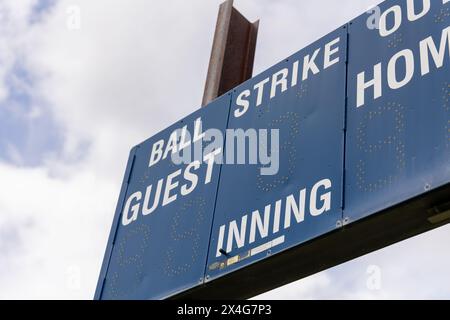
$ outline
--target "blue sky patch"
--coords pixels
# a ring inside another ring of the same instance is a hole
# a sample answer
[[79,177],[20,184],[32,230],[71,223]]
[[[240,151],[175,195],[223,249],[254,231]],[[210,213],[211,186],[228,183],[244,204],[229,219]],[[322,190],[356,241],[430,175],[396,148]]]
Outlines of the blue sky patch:
[[57,0],[38,0],[36,4],[34,6],[32,10],[32,13],[30,17],[30,24],[32,24],[41,21],[42,16],[44,15],[50,10],[54,7],[57,2]]

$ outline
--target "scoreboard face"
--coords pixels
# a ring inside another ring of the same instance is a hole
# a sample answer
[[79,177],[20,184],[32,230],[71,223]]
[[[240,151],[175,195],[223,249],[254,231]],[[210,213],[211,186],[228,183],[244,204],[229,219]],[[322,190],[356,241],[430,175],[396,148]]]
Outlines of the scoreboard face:
[[[229,97],[225,96],[218,99],[209,106],[196,112],[144,142],[134,147],[131,151],[114,222],[107,251],[110,256],[109,262],[105,258],[102,288],[97,290],[97,294],[100,299],[161,299],[198,285],[203,282],[216,194],[218,185],[220,165],[215,163],[209,166],[207,162],[195,167],[188,164],[177,164],[170,155],[171,139],[176,131],[181,133],[186,126],[186,132],[200,132],[197,119],[202,119],[202,133],[211,127],[225,132],[229,107]],[[185,138],[186,145],[190,140]],[[163,159],[167,149],[167,157]],[[161,159],[157,160],[157,153]]]
[[[347,29],[342,27],[233,90],[228,129],[277,129],[279,133],[279,158],[278,173],[264,176],[259,165],[243,165],[223,164],[211,237],[206,274],[207,279],[211,280],[336,229],[336,225],[342,216],[342,170],[343,162]],[[249,106],[247,111],[242,114],[238,98],[247,92],[251,92],[247,99]],[[287,84],[284,91],[282,85],[272,92],[273,80],[277,80],[286,74]],[[262,92],[254,90],[262,83],[266,83]],[[310,70],[307,61],[313,61],[314,65]],[[230,146],[228,142],[224,153],[230,152]]]
[[[368,18],[367,13],[349,23],[348,93],[346,151],[345,217],[353,222],[450,182],[450,29],[450,3],[443,1],[399,1],[384,1],[380,7],[386,18],[380,29],[367,28]],[[358,88],[358,79],[363,71],[366,82],[376,79],[376,85],[371,85],[364,91]],[[358,102],[364,95],[364,105]]]
[[[243,269],[265,261],[288,250],[330,235],[335,230],[345,232],[344,225],[358,221],[421,195],[426,195],[450,182],[450,0],[396,0],[385,1],[371,13],[364,14],[246,82],[131,150],[95,295],[95,299],[163,299],[197,288],[210,286],[229,274],[241,276]],[[262,280],[265,275],[254,274]]]

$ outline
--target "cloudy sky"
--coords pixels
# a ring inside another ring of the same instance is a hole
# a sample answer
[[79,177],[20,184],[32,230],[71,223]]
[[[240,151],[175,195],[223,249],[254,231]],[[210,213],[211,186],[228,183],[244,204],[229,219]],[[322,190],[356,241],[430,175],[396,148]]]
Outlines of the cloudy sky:
[[[220,0],[69,0],[0,0],[0,299],[25,298],[92,299],[130,147],[150,136],[198,108],[201,100],[218,7]],[[261,298],[313,299],[318,298],[450,298],[450,250],[450,227],[444,227],[264,294]],[[258,73],[348,21],[379,1],[373,0],[235,0],[236,7],[251,19],[261,18],[255,69]]]

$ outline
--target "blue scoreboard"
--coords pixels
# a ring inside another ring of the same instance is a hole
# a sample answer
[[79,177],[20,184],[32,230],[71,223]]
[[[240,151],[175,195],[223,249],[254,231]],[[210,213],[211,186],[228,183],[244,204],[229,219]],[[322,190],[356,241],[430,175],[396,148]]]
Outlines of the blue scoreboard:
[[[95,295],[95,299],[166,299],[200,288],[214,288],[215,283],[232,275],[238,280],[241,273],[264,262],[273,261],[273,269],[277,269],[281,256],[292,249],[312,244],[333,234],[345,234],[348,227],[358,228],[360,222],[415,198],[449,186],[450,178],[450,0],[392,0],[383,2],[371,12],[362,15],[222,96],[131,150]],[[256,273],[252,276],[260,281],[264,283],[264,275]],[[450,202],[450,191],[442,197]],[[445,209],[441,220],[450,215]],[[332,250],[325,245],[322,250]]]

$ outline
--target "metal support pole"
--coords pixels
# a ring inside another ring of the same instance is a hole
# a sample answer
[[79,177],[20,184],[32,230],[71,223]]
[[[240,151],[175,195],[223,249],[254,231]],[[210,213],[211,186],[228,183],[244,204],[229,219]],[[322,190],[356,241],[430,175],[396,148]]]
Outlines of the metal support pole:
[[233,0],[228,0],[220,5],[209,66],[205,87],[202,106],[205,106],[219,96],[242,83],[252,77],[253,67],[259,23],[259,20],[253,23],[249,22],[242,14],[233,7]]

